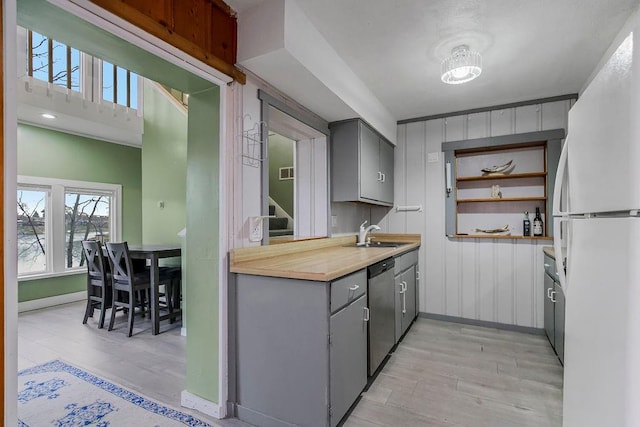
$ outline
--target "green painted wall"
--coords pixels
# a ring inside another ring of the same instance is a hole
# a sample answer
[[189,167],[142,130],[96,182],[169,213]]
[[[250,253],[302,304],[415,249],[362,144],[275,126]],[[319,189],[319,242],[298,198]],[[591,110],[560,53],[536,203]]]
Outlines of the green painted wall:
[[[141,222],[142,218],[141,200],[142,190],[141,161],[141,149],[96,140],[31,126],[20,124],[18,128],[17,141],[18,174],[24,175],[119,184],[122,184],[122,238],[136,245],[142,242]],[[18,298],[20,302],[57,295],[86,290],[85,275],[76,275],[36,280],[20,281],[18,291]]]
[[279,180],[279,168],[284,167],[290,167],[294,165],[294,141],[277,134],[269,137],[268,145],[269,167],[269,196],[277,203],[293,218],[294,191],[293,180]]
[[216,87],[206,91],[191,95],[189,100],[187,161],[187,229],[185,254],[186,258],[185,286],[186,316],[188,326],[187,341],[187,368],[186,385],[188,391],[209,401],[218,402],[219,328],[219,196],[219,172],[220,168],[219,149],[219,117],[220,89]]
[[[154,83],[144,80],[144,127],[142,157],[142,239],[145,244],[180,244],[181,240],[176,234],[186,226],[186,183],[187,161],[187,116],[186,111],[169,100]],[[158,207],[159,202],[164,202],[164,207]]]

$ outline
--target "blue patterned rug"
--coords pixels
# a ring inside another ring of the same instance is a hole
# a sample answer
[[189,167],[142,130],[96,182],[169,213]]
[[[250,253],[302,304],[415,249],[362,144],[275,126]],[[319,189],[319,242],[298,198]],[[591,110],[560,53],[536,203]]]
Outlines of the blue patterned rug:
[[56,360],[18,372],[18,427],[29,427],[52,426],[61,427],[84,426],[109,427],[128,426],[144,426],[157,427],[180,426],[211,427],[209,424],[190,415],[160,404],[61,361]]

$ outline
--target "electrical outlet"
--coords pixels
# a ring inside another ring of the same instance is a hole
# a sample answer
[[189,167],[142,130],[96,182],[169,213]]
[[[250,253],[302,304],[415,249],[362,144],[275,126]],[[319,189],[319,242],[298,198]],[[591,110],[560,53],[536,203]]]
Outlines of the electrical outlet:
[[338,226],[338,222],[337,215],[332,215],[331,218],[331,226],[334,228]]
[[428,153],[427,154],[427,162],[430,163],[437,163],[439,160],[439,152],[430,152]]
[[255,217],[250,217],[249,225],[250,227],[249,241],[254,242],[258,242],[262,240],[263,236],[263,217],[259,216]]

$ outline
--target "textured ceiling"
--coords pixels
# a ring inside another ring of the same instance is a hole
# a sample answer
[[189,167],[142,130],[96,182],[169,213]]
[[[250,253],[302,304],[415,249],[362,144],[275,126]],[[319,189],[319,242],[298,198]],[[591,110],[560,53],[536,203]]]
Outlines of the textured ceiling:
[[[295,0],[316,28],[397,120],[579,92],[604,53],[639,0],[322,0]],[[440,80],[441,61],[458,44],[466,44],[483,55],[483,73],[478,79],[464,85],[445,85]],[[229,0],[231,7],[240,12],[261,2],[259,0]]]

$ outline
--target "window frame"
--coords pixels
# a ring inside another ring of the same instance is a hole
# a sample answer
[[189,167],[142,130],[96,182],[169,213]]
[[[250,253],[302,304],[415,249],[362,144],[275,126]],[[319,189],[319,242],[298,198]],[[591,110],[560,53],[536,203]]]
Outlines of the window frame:
[[111,200],[109,208],[110,222],[110,233],[113,241],[122,241],[122,185],[117,184],[28,176],[19,175],[17,180],[18,184],[18,190],[31,188],[38,189],[49,189],[48,209],[46,213],[46,232],[45,236],[48,242],[45,254],[46,258],[47,268],[45,272],[18,274],[18,281],[24,281],[86,273],[86,266],[67,268],[65,260],[65,196],[67,192],[80,192],[85,191],[89,192],[111,193]]
[[18,276],[21,277],[26,277],[46,275],[51,273],[53,265],[52,251],[50,247],[52,243],[52,217],[49,212],[51,208],[52,196],[51,187],[47,185],[35,184],[22,182],[17,185],[17,191],[39,191],[46,192],[44,209],[45,213],[45,231],[44,235],[45,241],[45,270],[31,273],[24,273]]

